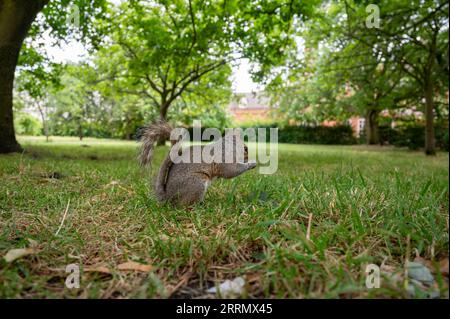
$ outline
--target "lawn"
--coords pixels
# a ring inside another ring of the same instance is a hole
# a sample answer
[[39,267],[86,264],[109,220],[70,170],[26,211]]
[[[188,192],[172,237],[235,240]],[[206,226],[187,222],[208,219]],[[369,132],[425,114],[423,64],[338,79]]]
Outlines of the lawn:
[[[34,253],[11,262],[0,259],[0,297],[36,298],[40,297],[119,298],[178,298],[213,297],[206,289],[227,280],[242,276],[247,283],[243,297],[332,298],[408,298],[404,273],[406,261],[419,256],[434,266],[436,285],[441,297],[448,297],[448,282],[437,269],[439,261],[448,257],[449,187],[448,153],[440,153],[435,157],[426,157],[421,153],[383,147],[343,146],[279,145],[279,169],[275,175],[260,175],[254,170],[232,180],[217,180],[210,188],[203,202],[190,209],[178,209],[156,203],[150,192],[150,180],[168,147],[157,149],[153,170],[140,169],[136,160],[138,143],[134,142],[90,139],[54,138],[48,144],[41,138],[21,137],[20,141],[27,151],[23,154],[0,155],[0,257],[12,249],[30,247]],[[382,266],[381,288],[366,289],[365,266],[371,263]],[[78,264],[82,271],[80,289],[65,288],[67,264]],[[129,260],[152,266],[150,271],[120,270],[118,266]]]

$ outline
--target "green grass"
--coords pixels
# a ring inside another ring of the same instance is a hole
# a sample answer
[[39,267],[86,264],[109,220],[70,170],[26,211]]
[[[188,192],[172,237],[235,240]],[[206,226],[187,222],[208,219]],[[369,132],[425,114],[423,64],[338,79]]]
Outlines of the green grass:
[[[207,297],[205,290],[215,283],[243,275],[247,282],[245,297],[330,298],[363,298],[372,297],[407,298],[403,283],[382,279],[382,288],[368,290],[365,286],[365,267],[368,263],[385,264],[391,273],[403,273],[405,262],[418,254],[429,261],[438,261],[448,256],[448,184],[449,180],[448,153],[441,153],[434,157],[425,157],[422,153],[386,148],[358,146],[279,145],[279,169],[275,175],[260,175],[254,170],[232,180],[217,180],[209,189],[204,201],[191,209],[175,209],[167,205],[159,205],[150,194],[150,181],[154,172],[139,168],[136,161],[137,142],[86,139],[82,142],[69,138],[53,138],[49,144],[41,138],[23,138],[19,140],[28,152],[22,154],[0,155],[0,257],[11,249],[28,247],[31,239],[38,243],[39,253],[8,263],[0,259],[0,297],[40,298],[45,297],[132,298]],[[65,288],[65,265],[75,263],[83,267],[104,265],[112,269],[129,259],[154,266],[150,273],[114,271],[110,274],[83,271],[79,290]],[[448,284],[439,274],[436,279],[442,296],[448,296]],[[153,167],[157,167],[168,148],[158,148]],[[67,206],[67,216],[59,233],[55,236]],[[310,235],[308,240],[308,220],[311,215]],[[56,171],[60,178],[47,178]]]

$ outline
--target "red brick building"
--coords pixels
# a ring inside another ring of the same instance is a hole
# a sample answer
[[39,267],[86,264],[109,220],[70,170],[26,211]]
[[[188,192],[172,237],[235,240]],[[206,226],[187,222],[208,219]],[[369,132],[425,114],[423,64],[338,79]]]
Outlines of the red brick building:
[[[360,117],[359,117],[354,116],[347,120],[347,122],[352,128],[354,136],[359,137],[363,132],[365,125],[365,119]],[[339,124],[341,124],[336,121],[324,121],[321,125],[328,126],[334,126]]]
[[[230,104],[228,109],[233,118],[236,123],[240,123],[248,121],[255,121],[262,120],[260,121],[270,120],[270,98],[262,92],[252,92],[250,93],[239,93],[235,94]],[[351,125],[355,136],[359,136],[364,129],[365,118],[353,117],[348,120],[349,125]],[[326,126],[333,126],[339,124],[335,121],[324,121],[322,124]]]
[[232,116],[234,120],[238,123],[248,121],[267,120],[269,119],[270,103],[270,98],[266,96],[261,92],[252,92],[250,93],[239,93],[235,94],[230,104],[228,109]]

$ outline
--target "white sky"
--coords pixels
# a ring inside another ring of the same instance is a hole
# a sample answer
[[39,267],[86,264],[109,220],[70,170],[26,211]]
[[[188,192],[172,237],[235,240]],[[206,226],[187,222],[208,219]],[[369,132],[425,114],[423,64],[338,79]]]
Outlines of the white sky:
[[233,67],[232,82],[232,88],[233,92],[238,93],[246,93],[255,91],[255,92],[259,91],[263,89],[263,87],[252,81],[249,71],[250,71],[250,67],[248,59],[241,59],[237,65]]
[[[50,56],[57,63],[72,61],[70,62],[77,62],[87,57],[87,53],[82,44],[73,40],[67,44],[62,44],[61,47],[46,46],[46,50]],[[250,66],[247,59],[242,59],[237,65],[233,67],[232,82],[232,90],[236,93],[243,93],[262,90],[262,87],[253,82],[249,74]],[[46,42],[51,44],[51,41]]]

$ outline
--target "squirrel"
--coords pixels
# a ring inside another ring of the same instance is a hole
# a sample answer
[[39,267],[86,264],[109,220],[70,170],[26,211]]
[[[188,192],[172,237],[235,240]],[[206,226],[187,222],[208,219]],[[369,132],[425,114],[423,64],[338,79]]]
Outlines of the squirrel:
[[[224,136],[216,142],[205,145],[195,145],[189,146],[188,150],[181,148],[181,136],[175,140],[170,140],[171,148],[161,165],[156,179],[155,190],[156,199],[160,202],[170,202],[176,205],[190,206],[203,200],[205,194],[212,181],[217,178],[223,178],[230,179],[240,175],[245,172],[256,167],[256,162],[248,162],[248,149],[241,138],[240,134],[234,130],[228,130]],[[141,166],[151,165],[155,143],[160,140],[169,140],[173,129],[166,121],[160,120],[142,128],[140,132],[140,139],[142,143],[139,158]],[[193,161],[195,151],[199,154],[210,154],[209,161],[202,156],[201,160]],[[171,154],[181,156],[181,162],[172,160]]]

